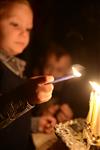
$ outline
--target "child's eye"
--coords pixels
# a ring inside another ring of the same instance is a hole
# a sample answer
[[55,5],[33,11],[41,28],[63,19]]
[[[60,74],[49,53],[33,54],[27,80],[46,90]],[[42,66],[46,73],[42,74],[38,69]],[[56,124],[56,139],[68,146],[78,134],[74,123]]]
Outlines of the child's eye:
[[11,22],[10,25],[15,26],[13,27],[18,27],[18,23]]

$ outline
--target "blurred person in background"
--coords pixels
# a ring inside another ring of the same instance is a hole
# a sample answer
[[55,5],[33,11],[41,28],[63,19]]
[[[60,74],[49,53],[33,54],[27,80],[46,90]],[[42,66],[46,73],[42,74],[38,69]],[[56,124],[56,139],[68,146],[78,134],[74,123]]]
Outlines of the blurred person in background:
[[[73,114],[72,110],[68,104],[67,103],[67,98],[63,103],[63,100],[60,95],[61,95],[62,90],[63,86],[64,82],[55,84],[54,93],[53,91],[53,96],[50,101],[46,103],[36,107],[33,111],[32,126],[32,132],[38,132],[51,133],[53,130],[56,123],[67,121],[73,118]],[[38,61],[40,60],[39,64],[38,62],[38,67],[34,68],[33,72],[33,76],[36,75],[40,74],[47,75],[51,75],[51,73],[54,77],[55,78],[61,77],[66,75],[66,76],[68,75],[71,68],[72,62],[71,56],[68,51],[58,44],[52,43],[50,45],[43,54]],[[36,116],[33,115],[36,114]],[[36,125],[33,125],[34,124]]]

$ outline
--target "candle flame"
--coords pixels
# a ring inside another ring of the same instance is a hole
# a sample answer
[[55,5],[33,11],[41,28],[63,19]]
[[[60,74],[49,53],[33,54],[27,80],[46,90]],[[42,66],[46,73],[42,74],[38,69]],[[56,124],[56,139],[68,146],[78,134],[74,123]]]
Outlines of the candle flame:
[[100,85],[95,82],[89,81],[89,82],[92,87],[94,91],[95,89],[95,91],[100,93]]
[[72,67],[73,75],[76,77],[80,77],[81,75],[81,73],[74,67]]

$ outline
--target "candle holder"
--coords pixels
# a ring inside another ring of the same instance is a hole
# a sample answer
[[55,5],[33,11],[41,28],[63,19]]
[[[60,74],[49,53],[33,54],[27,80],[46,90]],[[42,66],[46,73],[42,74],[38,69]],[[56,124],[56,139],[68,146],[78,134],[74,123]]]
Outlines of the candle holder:
[[55,130],[56,135],[63,141],[70,150],[100,150],[100,147],[98,145],[94,144],[92,140],[90,140],[90,137],[88,133],[89,133],[87,129],[88,129],[88,125],[87,124],[86,119],[80,118],[76,119],[73,120],[69,121],[68,121],[64,123],[60,123],[56,125]]

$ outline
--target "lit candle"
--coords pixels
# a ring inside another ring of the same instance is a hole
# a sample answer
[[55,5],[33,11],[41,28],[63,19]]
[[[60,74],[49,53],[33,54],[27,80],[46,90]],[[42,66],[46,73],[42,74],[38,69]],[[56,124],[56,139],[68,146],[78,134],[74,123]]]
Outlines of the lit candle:
[[90,82],[91,85],[93,89],[90,96],[90,100],[89,111],[87,118],[87,123],[89,126],[93,137],[99,137],[96,139],[100,138],[100,85],[94,82]]
[[[72,74],[69,75],[67,76],[60,77],[54,80],[53,82],[49,82],[49,83],[58,83],[58,82],[62,82],[62,81],[69,80],[69,79],[76,78],[76,77],[81,77],[81,73],[79,72],[80,69],[82,72],[83,66],[77,64],[72,66]],[[48,84],[47,82],[46,84]],[[80,68],[79,67],[80,67]],[[79,69],[78,69],[79,68]]]

